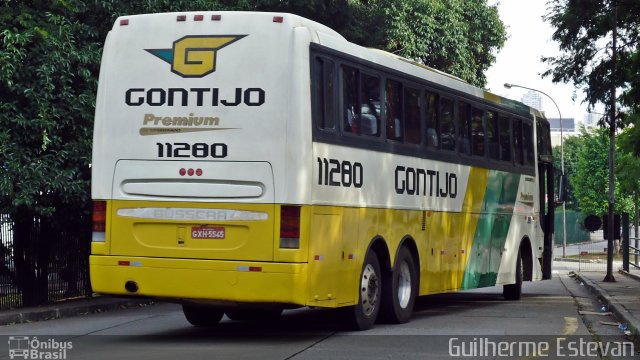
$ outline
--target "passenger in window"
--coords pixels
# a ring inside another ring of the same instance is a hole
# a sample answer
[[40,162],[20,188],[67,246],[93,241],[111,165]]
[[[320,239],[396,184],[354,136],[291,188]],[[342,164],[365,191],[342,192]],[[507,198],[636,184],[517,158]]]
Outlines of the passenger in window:
[[376,136],[378,133],[378,120],[376,116],[374,111],[369,104],[362,104],[361,121],[361,127],[363,135],[371,135]]

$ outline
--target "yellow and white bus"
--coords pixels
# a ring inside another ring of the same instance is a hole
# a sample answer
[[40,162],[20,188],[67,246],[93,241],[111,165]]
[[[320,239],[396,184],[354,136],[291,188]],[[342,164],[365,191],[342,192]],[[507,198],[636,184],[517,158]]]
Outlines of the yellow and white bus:
[[503,284],[506,299],[520,299],[522,281],[550,278],[554,199],[549,124],[537,110],[478,89],[456,78],[397,56],[352,44],[330,28],[292,14],[228,12],[186,12],[119,17],[105,42],[97,97],[92,162],[94,222],[90,268],[92,288],[98,293],[152,298],[181,303],[187,320],[195,325],[214,325],[226,314],[233,319],[279,315],[283,308],[310,306],[342,309],[344,322],[354,329],[370,329],[376,320],[401,323],[410,319],[416,296]]

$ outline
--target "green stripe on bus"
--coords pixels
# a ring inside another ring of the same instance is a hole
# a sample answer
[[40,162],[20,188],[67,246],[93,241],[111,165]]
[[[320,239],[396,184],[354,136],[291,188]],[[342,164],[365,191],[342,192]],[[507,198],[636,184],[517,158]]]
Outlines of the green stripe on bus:
[[520,174],[501,172],[492,170],[489,174],[486,191],[480,216],[474,237],[470,255],[465,271],[462,286],[463,290],[495,285],[502,257],[502,253],[513,214],[520,178]]

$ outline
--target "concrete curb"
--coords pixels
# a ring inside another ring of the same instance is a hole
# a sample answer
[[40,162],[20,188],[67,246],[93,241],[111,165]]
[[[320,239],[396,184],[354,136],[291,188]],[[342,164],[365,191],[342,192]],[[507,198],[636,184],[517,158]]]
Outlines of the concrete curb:
[[574,273],[579,281],[581,281],[588,290],[599,298],[616,317],[622,322],[627,324],[627,329],[632,332],[630,333],[634,340],[640,339],[640,320],[636,319],[623,305],[613,298],[604,290],[587,278],[578,273]]
[[618,272],[626,276],[634,279],[638,281],[640,281],[640,276],[636,274],[622,270],[621,268]]
[[152,305],[153,301],[146,299],[135,300],[131,299],[116,298],[105,296],[98,296],[90,298],[71,300],[55,304],[45,305],[38,307],[34,307],[24,308],[0,312],[0,326],[25,323],[64,318],[85,314],[98,313],[121,309],[133,308]]

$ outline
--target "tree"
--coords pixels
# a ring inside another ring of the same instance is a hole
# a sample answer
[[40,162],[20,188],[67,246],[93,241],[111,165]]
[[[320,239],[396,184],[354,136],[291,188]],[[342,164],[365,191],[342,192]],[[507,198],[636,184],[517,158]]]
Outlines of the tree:
[[482,87],[486,85],[486,78],[484,74],[495,60],[495,53],[503,46],[506,39],[506,29],[499,17],[496,6],[489,6],[486,0],[406,0],[402,1],[392,0],[352,1],[355,18],[363,26],[347,28],[347,38],[364,46],[379,48],[409,58],[426,65],[459,77],[475,86]]
[[[596,129],[591,132],[582,126],[580,130],[580,135],[574,138],[577,143],[577,152],[575,156],[575,173],[569,173],[569,181],[576,199],[583,214],[591,214],[602,215],[607,213],[608,199],[607,200],[608,154],[609,141],[606,129]],[[617,200],[615,209],[616,213],[629,212],[633,206],[632,198],[628,193],[624,193],[620,185],[620,173],[616,178],[615,196]],[[568,143],[573,144],[573,140]]]
[[[550,4],[550,11],[545,18],[556,29],[552,39],[558,42],[562,55],[542,59],[553,67],[546,71],[542,76],[551,76],[554,82],[571,82],[578,88],[583,88],[587,105],[592,106],[598,103],[609,104],[609,96],[612,85],[623,90],[619,98],[623,106],[628,109],[636,108],[640,103],[640,80],[640,56],[639,52],[640,40],[640,3],[635,0],[552,0]],[[612,34],[614,18],[617,12],[617,54],[615,60],[612,56]],[[612,73],[616,62],[616,74]],[[613,7],[617,5],[617,11]]]

